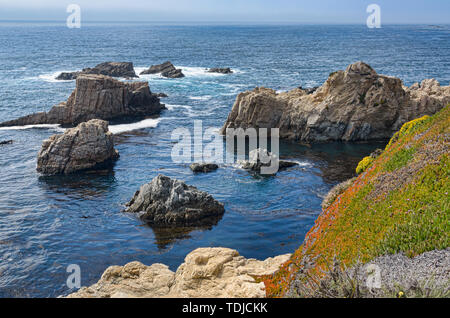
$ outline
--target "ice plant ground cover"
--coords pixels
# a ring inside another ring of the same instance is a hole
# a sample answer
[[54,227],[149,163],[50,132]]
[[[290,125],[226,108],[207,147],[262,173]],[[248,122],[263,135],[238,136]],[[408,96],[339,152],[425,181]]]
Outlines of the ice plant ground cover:
[[450,187],[449,173],[450,169],[449,151],[450,147],[450,104],[432,117],[426,116],[406,123],[399,132],[395,134],[381,155],[372,162],[367,164],[366,170],[319,216],[313,227],[307,234],[304,242],[297,250],[289,261],[272,277],[263,277],[267,290],[267,296],[276,297],[285,295],[298,271],[306,271],[314,276],[320,276],[327,271],[328,266],[338,260],[342,267],[350,267],[360,262],[365,263],[381,255],[403,252],[410,258],[428,251],[445,249],[449,246],[450,218],[450,202],[448,194]]

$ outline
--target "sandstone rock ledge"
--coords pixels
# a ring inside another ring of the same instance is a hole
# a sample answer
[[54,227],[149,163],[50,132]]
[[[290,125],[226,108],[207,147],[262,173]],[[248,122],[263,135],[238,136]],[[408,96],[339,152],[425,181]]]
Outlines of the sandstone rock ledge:
[[113,137],[112,133],[108,131],[108,122],[94,119],[67,130],[63,134],[55,135],[44,141],[37,160],[37,171],[46,175],[63,174],[69,174],[78,171],[94,168],[99,165],[111,162],[119,157],[118,151],[114,147]]
[[172,272],[166,265],[158,264],[147,266],[139,262],[132,262],[122,266],[112,266],[107,269],[97,283],[89,287],[84,287],[67,297],[72,298],[125,298],[129,297],[136,298],[146,297],[150,298],[165,297],[190,298],[206,297],[221,298],[235,298],[239,297],[252,298],[259,298],[266,297],[264,283],[257,283],[252,276],[267,275],[272,274],[278,270],[279,266],[290,258],[290,254],[282,255],[262,261],[244,258],[235,250],[227,248],[198,248],[186,256],[184,263],[179,266],[176,272]]

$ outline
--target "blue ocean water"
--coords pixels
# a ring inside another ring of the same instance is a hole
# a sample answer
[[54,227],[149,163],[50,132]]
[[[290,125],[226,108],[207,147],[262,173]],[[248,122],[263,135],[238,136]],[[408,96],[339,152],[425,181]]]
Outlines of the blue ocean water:
[[[194,175],[186,165],[172,162],[170,155],[173,144],[171,133],[177,127],[192,129],[194,120],[203,120],[203,127],[220,127],[224,122],[238,93],[261,85],[283,91],[299,86],[310,87],[322,84],[330,72],[341,69],[358,60],[366,61],[380,73],[401,77],[406,85],[433,77],[447,86],[450,80],[450,28],[446,26],[385,26],[380,29],[369,29],[363,26],[249,26],[118,24],[83,24],[81,29],[67,29],[63,23],[13,23],[1,22],[0,27],[0,122],[35,112],[48,110],[51,106],[67,99],[75,85],[74,81],[60,82],[53,79],[59,72],[77,70],[106,61],[132,61],[137,71],[170,60],[186,74],[186,78],[170,80],[155,76],[146,76],[140,79],[149,81],[152,92],[165,92],[170,96],[162,101],[168,105],[159,118],[147,121],[143,126],[113,126],[120,158],[111,171],[69,176],[43,177],[36,173],[36,156],[44,139],[61,131],[57,128],[0,130],[0,140],[14,139],[14,144],[0,147],[0,297],[49,297],[68,294],[66,267],[70,264],[78,264],[81,268],[82,285],[89,285],[97,281],[107,267],[137,260],[146,264],[165,263],[174,271],[189,252],[198,247],[221,246],[237,249],[243,256],[261,259],[294,251],[300,244],[319,213],[322,198],[333,185],[351,176],[356,163],[380,144],[327,144],[308,147],[290,143],[281,143],[281,156],[298,161],[300,165],[267,178],[257,178],[232,166],[224,166],[212,174]],[[122,212],[123,206],[141,185],[148,182],[159,173],[181,179],[208,192],[225,204],[226,212],[217,225],[207,228],[161,230],[153,229],[132,216]],[[206,67],[230,67],[237,72],[230,75],[207,74]]]

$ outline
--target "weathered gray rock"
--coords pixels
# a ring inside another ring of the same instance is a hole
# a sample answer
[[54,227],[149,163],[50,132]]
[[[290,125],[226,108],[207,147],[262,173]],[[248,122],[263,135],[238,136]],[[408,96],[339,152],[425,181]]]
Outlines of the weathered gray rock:
[[270,275],[277,271],[282,264],[289,260],[290,254],[281,255],[261,261],[254,259],[247,259],[239,255],[238,251],[227,248],[198,248],[187,255],[184,263],[180,265],[174,274],[166,265],[158,264],[147,266],[139,262],[132,262],[122,266],[112,266],[107,269],[97,283],[89,287],[84,287],[75,293],[69,295],[68,298],[144,298],[170,297],[187,298],[203,298],[207,297],[218,298],[228,297],[233,298],[261,298],[266,296],[264,283],[255,281],[255,276]]
[[16,126],[36,124],[60,124],[66,126],[74,126],[82,122],[92,119],[101,119],[105,120],[120,119],[126,117],[142,117],[157,114],[165,108],[158,98],[152,94],[149,88],[148,82],[135,82],[125,83],[103,75],[80,75],[76,81],[76,88],[72,93],[67,102],[63,102],[51,108],[49,112],[43,112],[30,115],[14,120],[8,121],[0,124],[0,126]]
[[307,142],[381,140],[389,138],[406,122],[421,116],[434,114],[450,102],[450,86],[441,87],[436,80],[425,80],[420,84],[415,84],[409,88],[402,85],[401,79],[377,74],[370,66],[362,62],[358,62],[348,66],[346,70],[332,73],[325,83],[319,88],[313,92],[299,88],[287,92],[277,93],[273,90],[265,88],[259,88],[239,94],[228,118],[221,131],[224,135],[227,128],[279,128],[281,138]]
[[240,167],[243,169],[252,171],[260,174],[262,173],[261,168],[264,167],[268,167],[272,165],[276,165],[278,162],[278,167],[277,171],[285,169],[294,166],[298,165],[298,163],[289,161],[279,160],[278,156],[270,152],[266,149],[262,148],[258,148],[253,150],[249,152],[249,160],[246,160],[239,162]]
[[195,187],[186,185],[184,182],[161,175],[158,175],[149,183],[142,186],[135,194],[131,201],[126,204],[127,208],[126,211],[138,213],[140,219],[154,226],[166,227],[177,226],[195,226],[204,225],[217,222],[222,216],[224,212],[224,206],[207,193],[199,190]]
[[208,72],[213,73],[230,74],[234,72],[230,69],[232,68],[211,68],[207,70],[209,71]]
[[179,78],[184,77],[184,74],[183,74],[181,69],[176,69],[174,65],[169,61],[166,62],[158,65],[153,65],[148,69],[141,72],[140,75],[151,74],[158,74],[160,73],[163,77],[172,78]]
[[66,130],[63,134],[55,135],[44,141],[37,160],[37,171],[46,175],[63,174],[69,174],[77,171],[90,169],[110,163],[118,158],[118,151],[114,149],[113,135],[108,130],[108,122],[95,119],[87,122],[79,124],[77,127]]
[[92,68],[86,68],[81,71],[73,72],[63,72],[55,78],[58,80],[74,80],[79,76],[85,74],[91,74],[104,75],[113,77],[134,78],[139,77],[135,74],[133,63],[129,62],[106,62],[99,64]]
[[218,169],[218,165],[217,164],[209,163],[194,163],[190,165],[190,169],[194,172],[201,172],[206,173],[214,171]]

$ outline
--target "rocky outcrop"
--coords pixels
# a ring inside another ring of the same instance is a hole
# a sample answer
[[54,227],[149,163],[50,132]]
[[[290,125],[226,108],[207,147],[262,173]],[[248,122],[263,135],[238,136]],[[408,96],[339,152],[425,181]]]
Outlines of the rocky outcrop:
[[132,262],[122,266],[112,266],[107,269],[97,283],[89,287],[82,288],[77,292],[67,296],[71,298],[136,298],[141,297],[154,298],[158,297],[209,298],[239,297],[252,298],[258,298],[265,297],[265,287],[263,282],[258,283],[254,278],[256,276],[273,274],[279,267],[283,263],[289,259],[290,254],[282,255],[262,261],[241,257],[237,251],[226,248],[198,248],[186,256],[184,263],[180,265],[174,274],[166,265],[158,264],[147,266],[139,262]]
[[206,72],[213,73],[230,74],[234,72],[230,69],[232,68],[211,68]]
[[133,63],[129,62],[106,62],[99,64],[92,68],[86,68],[81,71],[73,72],[63,72],[55,78],[58,80],[74,80],[79,76],[85,74],[91,74],[104,75],[113,77],[134,78],[139,77],[135,74]]
[[77,78],[76,83],[76,88],[72,93],[67,102],[63,102],[51,108],[49,112],[43,112],[30,115],[11,121],[0,123],[0,126],[16,126],[36,124],[60,124],[64,126],[74,126],[82,122],[92,119],[101,119],[105,120],[120,119],[126,117],[142,117],[157,114],[165,108],[158,98],[151,93],[147,82],[133,82],[127,83],[119,81],[107,76],[99,75],[82,75]]
[[157,65],[153,65],[148,69],[141,72],[140,75],[151,74],[161,74],[161,76],[169,78],[180,78],[184,77],[184,74],[183,74],[181,69],[176,69],[174,65],[169,61],[165,62],[165,63]]
[[[297,163],[289,161],[279,160],[278,156],[272,153],[267,151],[267,149],[261,148],[250,151],[249,156],[249,160],[239,162],[240,167],[243,169],[252,171],[261,174],[274,174],[279,171],[297,165]],[[266,173],[261,169],[264,167],[269,167],[272,166],[276,166],[274,173]]]
[[206,173],[214,171],[218,169],[218,165],[217,164],[209,163],[194,163],[190,165],[190,169],[194,172],[201,172]]
[[450,86],[441,87],[435,79],[425,80],[420,84],[415,84],[408,88],[402,85],[401,79],[378,74],[368,65],[362,62],[358,62],[348,66],[346,70],[332,73],[324,84],[315,91],[305,90],[297,88],[288,92],[278,93],[271,89],[259,88],[239,94],[228,118],[221,131],[225,135],[227,128],[279,128],[281,138],[307,142],[382,140],[391,137],[395,131],[399,130],[402,124],[417,117],[434,114],[450,102]]
[[113,135],[108,130],[108,122],[94,119],[67,130],[63,134],[55,135],[44,141],[41,149],[38,155],[37,166],[37,171],[46,175],[63,174],[69,174],[77,171],[90,169],[107,164],[118,158],[118,151],[114,149]]
[[138,213],[139,218],[153,226],[167,227],[176,226],[194,226],[205,225],[217,222],[222,216],[224,212],[224,206],[207,193],[199,190],[192,186],[186,185],[184,182],[161,175],[158,175],[149,183],[142,186],[135,194],[131,201],[127,203],[127,212],[133,212]]

